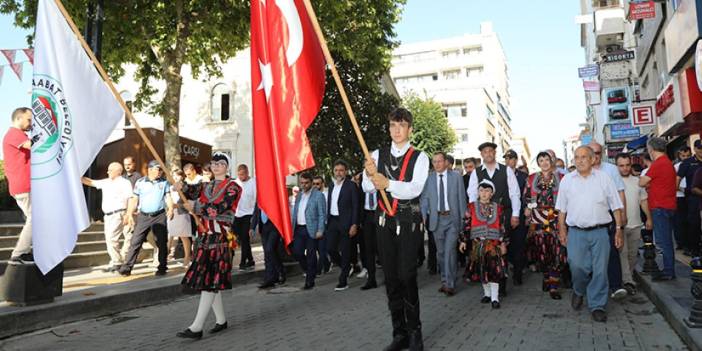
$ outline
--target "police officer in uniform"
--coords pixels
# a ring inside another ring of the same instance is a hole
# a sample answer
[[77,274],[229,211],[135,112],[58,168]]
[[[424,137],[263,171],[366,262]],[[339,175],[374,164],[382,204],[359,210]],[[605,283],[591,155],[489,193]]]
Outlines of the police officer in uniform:
[[389,113],[389,132],[393,143],[373,152],[371,160],[366,161],[362,186],[365,192],[374,192],[381,189],[386,191],[391,208],[387,208],[380,195],[375,217],[380,257],[385,277],[386,290],[393,328],[393,341],[384,349],[388,351],[407,349],[414,350],[423,350],[417,280],[417,267],[419,246],[423,245],[423,226],[419,206],[419,199],[428,175],[429,167],[429,160],[427,156],[411,147],[409,140],[412,129],[412,114],[404,108],[398,108]]

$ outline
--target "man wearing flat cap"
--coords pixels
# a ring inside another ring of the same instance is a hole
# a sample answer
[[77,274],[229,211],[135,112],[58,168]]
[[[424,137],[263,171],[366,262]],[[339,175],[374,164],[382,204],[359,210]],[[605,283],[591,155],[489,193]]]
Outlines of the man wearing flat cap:
[[[124,263],[119,270],[120,275],[129,276],[133,267],[136,262],[140,249],[146,238],[149,231],[153,231],[158,249],[158,258],[159,264],[156,276],[166,275],[167,269],[167,254],[168,256],[166,218],[173,218],[173,204],[169,194],[170,190],[168,182],[163,178],[160,164],[153,160],[148,163],[147,176],[143,177],[136,182],[134,188],[134,193],[130,199],[128,205],[127,214],[124,218],[125,224],[134,228],[129,250]],[[135,224],[133,213],[138,210]]]
[[[503,206],[504,217],[502,221],[506,230],[505,239],[509,243],[509,236],[514,228],[519,225],[520,207],[521,206],[519,185],[513,169],[501,164],[496,161],[496,151],[497,145],[492,142],[486,142],[481,144],[478,148],[481,154],[482,161],[482,165],[475,170],[471,175],[467,192],[469,199],[469,203],[475,203],[478,199],[478,184],[487,179],[492,182],[495,186],[493,197],[493,201]],[[500,293],[506,294],[505,283],[504,279],[500,286]]]

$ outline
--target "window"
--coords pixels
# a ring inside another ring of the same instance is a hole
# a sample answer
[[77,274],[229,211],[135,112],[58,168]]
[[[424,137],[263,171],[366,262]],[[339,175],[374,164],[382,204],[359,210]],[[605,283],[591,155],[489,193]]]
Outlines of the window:
[[466,77],[470,78],[474,78],[479,77],[482,75],[483,71],[483,67],[481,66],[477,67],[470,67],[466,68]]
[[459,56],[460,52],[460,50],[456,49],[454,50],[450,50],[442,52],[442,56],[445,58],[451,58]]
[[443,78],[446,80],[453,80],[458,79],[460,74],[460,70],[458,69],[454,70],[444,71],[443,74]]
[[[122,91],[120,94],[122,98],[125,102],[130,112],[133,111],[133,106],[134,98],[131,92],[127,91]],[[129,119],[126,113],[125,112],[124,118],[125,118],[124,122],[124,126],[130,126],[131,124]]]
[[395,81],[396,84],[414,84],[423,83],[431,81],[438,81],[438,74],[434,73],[432,74],[428,74],[412,76],[402,77],[396,78]]
[[212,91],[212,120],[217,121],[227,121],[230,119],[231,111],[231,106],[230,102],[231,96],[231,92],[225,84],[221,83],[215,86]]
[[478,46],[479,47],[474,47],[464,48],[463,50],[463,54],[466,55],[476,55],[481,53],[482,51],[482,47]]
[[467,109],[465,104],[447,104],[445,105],[444,106],[444,113],[447,118],[467,117]]
[[461,142],[468,142],[469,135],[467,134],[461,134]]

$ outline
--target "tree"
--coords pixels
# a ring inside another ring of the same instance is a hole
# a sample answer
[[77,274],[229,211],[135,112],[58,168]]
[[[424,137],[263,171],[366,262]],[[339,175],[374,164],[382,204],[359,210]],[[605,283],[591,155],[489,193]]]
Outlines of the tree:
[[429,97],[421,98],[416,93],[412,93],[403,98],[403,105],[413,114],[413,132],[411,138],[411,142],[417,149],[429,154],[439,151],[449,152],[457,142],[456,136],[449,124],[444,112],[441,104]]
[[[240,50],[247,46],[249,38],[249,2],[244,0],[209,0],[197,1],[175,0],[162,1],[144,0],[115,0],[104,2],[104,9],[102,62],[112,79],[117,80],[124,75],[124,64],[134,64],[138,66],[136,77],[141,83],[133,108],[161,115],[164,125],[164,146],[167,164],[180,165],[179,138],[178,127],[182,81],[181,70],[184,65],[190,65],[195,78],[203,74],[214,76],[220,75],[221,63],[232,57]],[[0,13],[15,13],[15,25],[25,28],[34,28],[36,18],[37,0],[0,0]],[[86,23],[86,10],[91,0],[64,0],[63,3],[79,27]],[[154,80],[163,80],[166,86],[163,96],[154,101],[157,91],[153,85]]]

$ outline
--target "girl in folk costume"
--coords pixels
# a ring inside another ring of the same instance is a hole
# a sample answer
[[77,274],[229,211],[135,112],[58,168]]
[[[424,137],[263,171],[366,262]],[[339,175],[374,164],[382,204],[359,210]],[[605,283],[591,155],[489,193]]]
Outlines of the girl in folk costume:
[[525,202],[527,206],[525,214],[529,228],[528,233],[527,255],[531,262],[536,262],[538,270],[543,273],[543,280],[542,289],[549,292],[552,299],[560,300],[561,296],[558,290],[560,285],[560,277],[567,264],[566,249],[560,242],[558,238],[558,211],[554,210],[558,193],[559,185],[562,175],[558,171],[554,172],[553,160],[547,152],[542,152],[537,155],[537,162],[542,171],[529,175],[525,190]]
[[[491,200],[494,193],[494,184],[488,180],[483,180],[479,185],[479,201],[469,204],[471,223],[470,240],[472,240],[472,250],[470,256],[470,274],[473,280],[481,280],[485,294],[480,303],[491,303],[494,309],[500,308],[499,297],[499,282],[505,277],[506,269],[506,261],[504,257],[506,253],[506,244],[504,240],[504,227],[500,220],[502,216],[502,207]],[[461,238],[460,251],[465,252],[467,245],[467,238]]]
[[229,164],[229,157],[225,154],[218,152],[212,155],[211,168],[214,177],[210,182],[206,182],[195,185],[185,185],[186,191],[196,199],[193,211],[200,219],[200,224],[198,228],[197,249],[194,255],[192,263],[181,282],[185,287],[201,291],[201,295],[197,314],[192,324],[184,331],[177,333],[178,337],[197,339],[202,337],[202,329],[211,307],[217,320],[215,326],[209,333],[215,333],[227,328],[227,324],[220,291],[232,288],[231,275],[232,263],[232,255],[230,245],[230,229],[242,191],[241,187],[227,175]]

